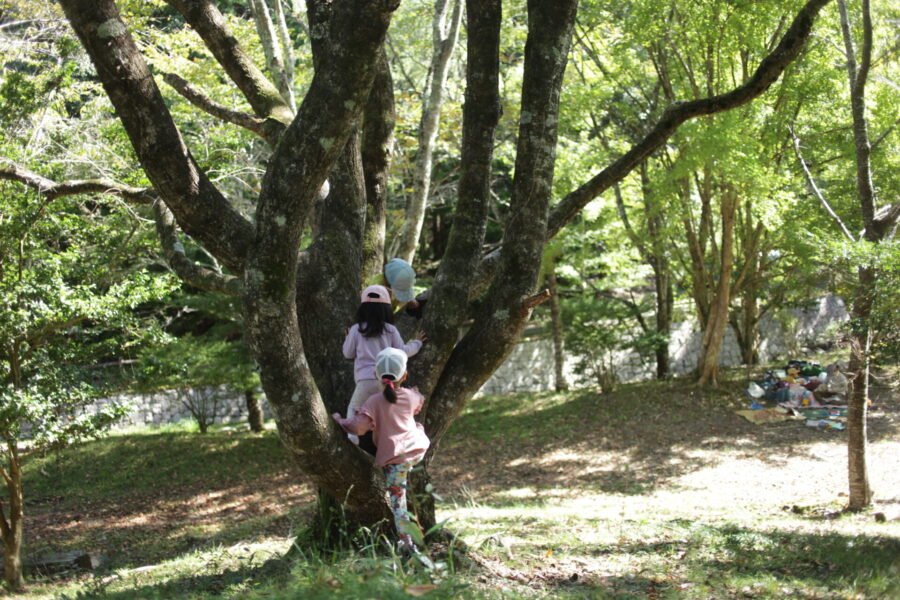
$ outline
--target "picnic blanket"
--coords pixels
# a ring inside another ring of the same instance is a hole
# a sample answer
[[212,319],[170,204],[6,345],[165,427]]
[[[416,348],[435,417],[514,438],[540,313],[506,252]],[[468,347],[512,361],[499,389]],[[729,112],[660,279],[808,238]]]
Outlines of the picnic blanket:
[[758,425],[768,423],[778,422],[795,418],[790,413],[786,413],[770,408],[766,408],[758,410],[737,410],[736,413],[745,418],[752,423]]

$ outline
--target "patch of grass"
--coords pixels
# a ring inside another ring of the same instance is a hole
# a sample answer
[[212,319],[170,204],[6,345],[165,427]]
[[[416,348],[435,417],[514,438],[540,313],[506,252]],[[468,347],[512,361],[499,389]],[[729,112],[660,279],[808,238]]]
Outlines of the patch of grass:
[[[189,553],[144,569],[124,569],[69,583],[53,590],[58,600],[149,600],[266,599],[270,600],[364,598],[405,599],[422,596],[432,599],[479,598],[502,598],[501,594],[475,590],[445,563],[439,563],[434,570],[425,569],[421,564],[384,551],[384,543],[373,544],[357,552],[346,551],[325,555],[309,552],[299,552],[292,563],[280,558],[287,548],[283,541],[213,548]],[[27,598],[50,590],[50,586],[38,584]]]
[[[833,599],[900,597],[900,521],[875,524],[870,514],[837,516],[843,503],[845,439],[793,423],[756,427],[735,416],[733,409],[744,406],[742,373],[732,373],[736,383],[721,390],[701,390],[684,380],[630,384],[608,394],[585,391],[482,397],[472,401],[444,440],[430,471],[442,500],[437,516],[471,548],[465,562],[444,559],[440,570],[426,571],[391,554],[380,540],[364,542],[361,549],[319,553],[303,545],[284,558],[308,512],[313,491],[295,471],[273,430],[254,435],[241,426],[218,426],[205,435],[192,432],[190,425],[128,431],[28,463],[26,473],[27,540],[31,548],[100,550],[111,558],[103,572],[29,581],[31,589],[19,599],[148,599],[441,598],[528,599],[675,598],[679,599],[808,598]],[[882,466],[898,461],[898,402],[889,399],[871,419],[874,486],[888,507],[900,504],[900,487]]]
[[269,431],[258,434],[243,430],[216,428],[205,434],[194,433],[187,427],[177,425],[158,430],[146,428],[113,435],[29,461],[25,469],[26,504],[36,505],[51,502],[62,508],[84,503],[105,502],[123,495],[158,495],[160,491],[169,492],[175,487],[187,490],[204,489],[208,490],[234,483],[281,473],[294,468],[276,434]]

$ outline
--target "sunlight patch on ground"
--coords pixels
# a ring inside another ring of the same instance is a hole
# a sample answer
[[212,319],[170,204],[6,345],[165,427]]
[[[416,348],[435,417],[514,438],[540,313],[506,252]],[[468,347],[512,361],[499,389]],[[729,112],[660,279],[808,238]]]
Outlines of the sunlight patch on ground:
[[[680,467],[681,474],[645,493],[627,494],[569,486],[518,486],[481,495],[467,489],[467,503],[441,506],[439,519],[451,519],[451,528],[458,531],[473,546],[493,546],[501,554],[527,556],[538,562],[547,539],[566,540],[574,547],[615,545],[623,531],[645,528],[647,536],[641,543],[665,541],[669,524],[727,522],[753,529],[764,514],[769,525],[789,530],[848,535],[871,534],[872,515],[840,517],[837,512],[847,503],[846,440],[833,436],[820,442],[799,444],[775,456],[761,451],[748,453],[738,440],[731,440],[732,451],[687,449],[663,461]],[[568,448],[508,462],[507,468],[539,466],[552,471],[563,465],[572,476],[585,476],[628,466],[628,458],[616,453],[581,453]],[[900,497],[900,483],[894,458],[900,454],[900,442],[881,441],[869,447],[870,478],[878,500],[889,503]],[[814,507],[839,516],[828,519],[796,516],[803,507]],[[900,521],[884,523],[879,532],[886,536],[900,536]],[[695,470],[682,468],[694,461],[698,464]],[[603,560],[615,562],[614,557],[606,554]]]

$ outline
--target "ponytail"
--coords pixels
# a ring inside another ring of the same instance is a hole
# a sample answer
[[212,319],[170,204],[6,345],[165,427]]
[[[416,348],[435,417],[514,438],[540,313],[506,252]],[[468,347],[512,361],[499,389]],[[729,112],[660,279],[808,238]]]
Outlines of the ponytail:
[[393,377],[389,375],[386,375],[381,378],[381,381],[384,386],[383,394],[385,398],[388,402],[392,404],[396,403],[398,397],[394,386],[394,382]]

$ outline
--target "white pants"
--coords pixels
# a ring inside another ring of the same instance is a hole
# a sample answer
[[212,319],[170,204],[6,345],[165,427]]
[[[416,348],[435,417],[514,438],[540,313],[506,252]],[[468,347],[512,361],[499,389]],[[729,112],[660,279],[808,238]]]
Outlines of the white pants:
[[[375,379],[357,380],[355,389],[347,409],[347,418],[351,419],[363,405],[370,396],[381,393],[383,389],[382,383]],[[357,435],[348,434],[348,438],[355,444],[358,444],[359,439]]]

